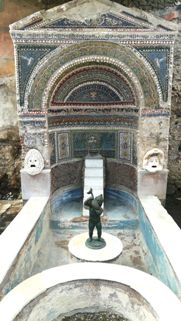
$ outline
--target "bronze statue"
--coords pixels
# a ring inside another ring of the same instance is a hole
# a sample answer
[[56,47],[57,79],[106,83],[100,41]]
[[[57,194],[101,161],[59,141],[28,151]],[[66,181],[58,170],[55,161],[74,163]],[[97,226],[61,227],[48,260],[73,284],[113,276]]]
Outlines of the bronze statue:
[[[105,246],[106,244],[104,240],[104,239],[101,238],[102,232],[101,215],[103,212],[102,205],[104,200],[102,194],[94,198],[92,187],[87,194],[88,194],[92,195],[84,202],[84,207],[87,209],[89,209],[89,238],[86,242],[86,245],[91,248],[101,248]],[[97,230],[97,234],[98,238],[97,239],[93,238],[93,233],[95,226]]]

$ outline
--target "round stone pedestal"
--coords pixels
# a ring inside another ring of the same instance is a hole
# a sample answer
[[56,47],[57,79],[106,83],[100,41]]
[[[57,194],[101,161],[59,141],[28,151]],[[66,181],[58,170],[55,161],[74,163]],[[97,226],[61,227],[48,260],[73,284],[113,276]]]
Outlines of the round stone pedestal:
[[70,253],[79,259],[87,261],[102,262],[104,262],[112,260],[116,258],[121,254],[123,247],[122,243],[120,239],[110,234],[106,233],[102,233],[102,238],[105,240],[106,246],[100,249],[92,249],[86,246],[86,242],[89,237],[87,232],[77,235],[71,239],[68,246],[69,250]]
[[102,238],[101,237],[99,241],[97,237],[93,237],[91,241],[90,238],[87,239],[85,243],[86,246],[91,249],[101,249],[105,247],[106,245],[106,243],[104,239]]

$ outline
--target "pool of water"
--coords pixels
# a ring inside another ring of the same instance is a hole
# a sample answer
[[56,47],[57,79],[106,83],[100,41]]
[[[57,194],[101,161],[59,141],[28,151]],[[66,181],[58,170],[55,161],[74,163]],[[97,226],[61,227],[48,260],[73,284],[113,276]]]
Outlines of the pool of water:
[[[38,254],[38,259],[33,268],[33,274],[55,266],[71,263],[80,262],[80,260],[70,254],[68,250],[68,244],[71,238],[88,230],[88,217],[82,216],[82,191],[78,189],[77,190],[65,192],[62,194],[55,195],[51,200],[51,212],[49,218],[49,231],[43,244]],[[122,240],[123,246],[123,251],[121,255],[113,261],[115,263],[137,268],[143,271],[147,271],[146,258],[147,253],[144,248],[142,242],[143,242],[139,226],[139,221],[136,209],[132,201],[125,199],[120,193],[119,198],[111,189],[106,191],[105,195],[104,214],[102,218],[102,224],[103,232],[110,233]]]
[[[50,306],[51,321],[59,321],[64,319],[64,321],[79,320],[102,320],[118,320],[122,321],[135,320],[140,320],[136,315],[132,318],[129,314],[125,314],[127,307],[121,310],[113,310],[107,309],[111,301],[110,292],[108,291],[108,301],[104,303],[105,292],[102,288],[103,284],[96,281],[105,277],[101,262],[100,266],[99,274],[97,274],[97,269],[98,263],[95,264],[96,268],[95,281],[91,286],[90,283],[82,297],[90,295],[85,303],[83,300],[79,306],[71,309],[69,304],[73,302],[72,291],[67,302],[67,315],[64,311],[59,311],[60,293],[62,293],[64,303],[65,296],[63,289],[59,289],[59,284],[64,287],[68,286],[75,290],[75,304],[79,293],[76,282],[83,280],[84,283],[90,281],[86,271],[90,271],[91,277],[93,263],[81,264],[82,261],[71,255],[68,249],[68,245],[71,238],[88,230],[88,217],[82,216],[82,190],[76,187],[58,191],[48,199],[39,199],[39,205],[41,204],[37,220],[17,258],[16,264],[13,265],[9,275],[2,287],[2,296],[7,293],[18,284],[29,277],[37,273],[45,271],[35,276],[35,278],[44,288],[45,293],[42,297],[42,313],[46,314],[44,307]],[[131,310],[138,312],[135,306],[138,298],[137,294],[125,296],[125,289],[129,292],[132,288],[129,280],[136,281],[136,286],[142,284],[145,290],[145,283],[142,279],[140,283],[137,276],[132,278],[132,274],[140,273],[146,281],[148,275],[137,270],[140,270],[152,274],[169,286],[174,292],[179,294],[180,288],[177,280],[174,276],[172,268],[168,260],[150,223],[150,216],[147,216],[141,202],[132,194],[124,190],[110,188],[105,191],[104,213],[102,220],[103,232],[109,233],[115,236],[121,240],[123,244],[123,250],[120,256],[115,259],[110,263],[104,265],[104,268],[106,277],[103,281],[107,280],[107,269],[115,269],[118,277],[118,283],[123,284],[123,292],[121,292],[125,298],[135,298],[135,303],[131,303]],[[103,305],[97,309],[97,300],[95,299],[94,305],[95,310],[86,310],[85,307],[87,307],[94,297],[90,289],[103,294]],[[25,218],[28,220],[33,207],[36,214],[37,204],[30,199],[24,212]],[[35,320],[35,315],[39,314],[38,297],[38,301],[34,300],[35,308],[30,319]],[[32,282],[34,289],[33,295],[39,291],[33,277],[31,281],[27,280],[29,292],[29,282]],[[55,302],[54,313],[52,316],[52,301],[48,299],[47,295],[47,291]],[[64,284],[64,277],[66,279],[69,270],[71,283]],[[109,271],[110,279],[112,283],[115,274]],[[150,286],[148,282],[148,303],[150,298]],[[121,302],[114,301],[120,307],[123,301],[121,297]],[[28,314],[25,310],[25,319],[19,318],[16,320],[25,320]],[[141,319],[142,320],[156,320],[145,317]],[[138,304],[142,310],[142,299]],[[76,270],[78,274],[78,280],[74,275]],[[113,297],[115,294],[115,285],[113,285]],[[24,292],[24,284],[19,286]],[[20,213],[20,218],[24,218],[23,213]],[[54,291],[57,292],[57,299],[55,298]],[[129,286],[125,288],[124,284],[129,284]],[[47,297],[47,306],[44,302]],[[122,282],[120,282],[120,277],[123,277]],[[32,305],[27,306],[32,310]],[[72,276],[76,278],[72,282]],[[85,287],[80,286],[81,291]],[[91,314],[93,311],[97,316]],[[86,265],[90,266],[85,270]],[[47,290],[52,285],[52,289]],[[98,285],[98,290],[94,287]],[[46,319],[47,316],[41,319]],[[132,267],[135,269],[128,269]]]

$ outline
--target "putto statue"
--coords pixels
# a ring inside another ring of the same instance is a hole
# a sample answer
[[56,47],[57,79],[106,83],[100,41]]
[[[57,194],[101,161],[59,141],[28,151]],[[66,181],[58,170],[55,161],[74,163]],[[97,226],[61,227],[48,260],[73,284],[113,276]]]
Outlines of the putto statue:
[[[103,212],[102,205],[104,201],[103,196],[102,194],[94,198],[92,187],[87,194],[88,194],[92,195],[84,202],[84,207],[89,210],[89,238],[86,242],[86,246],[93,249],[98,249],[103,248],[106,244],[105,239],[101,238],[102,232],[101,215]],[[93,233],[95,226],[97,230],[97,238],[93,237]]]

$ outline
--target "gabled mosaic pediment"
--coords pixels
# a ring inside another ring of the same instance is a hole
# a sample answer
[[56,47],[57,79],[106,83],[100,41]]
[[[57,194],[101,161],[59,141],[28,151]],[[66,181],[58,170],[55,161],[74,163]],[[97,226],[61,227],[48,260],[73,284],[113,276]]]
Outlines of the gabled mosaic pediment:
[[166,22],[162,19],[158,19],[147,13],[135,9],[131,9],[111,1],[95,0],[86,0],[88,1],[79,0],[77,1],[71,1],[65,4],[46,11],[41,11],[34,14],[11,25],[10,28],[16,30],[46,30],[77,29],[103,28],[112,29],[133,30],[154,31],[171,31],[175,30],[174,24]]
[[110,13],[108,13],[100,16],[94,19],[84,19],[83,21],[79,21],[66,18],[61,18],[47,24],[40,25],[40,28],[56,29],[63,28],[116,28],[123,29],[121,28],[132,29],[145,29],[149,28],[149,25],[143,24],[143,20],[140,24],[131,19],[127,19],[125,15],[118,16],[118,15]]

